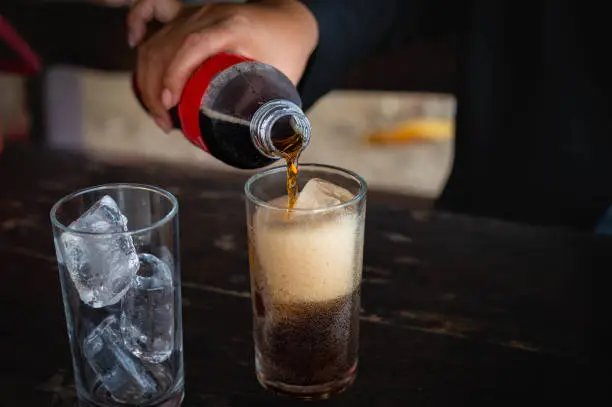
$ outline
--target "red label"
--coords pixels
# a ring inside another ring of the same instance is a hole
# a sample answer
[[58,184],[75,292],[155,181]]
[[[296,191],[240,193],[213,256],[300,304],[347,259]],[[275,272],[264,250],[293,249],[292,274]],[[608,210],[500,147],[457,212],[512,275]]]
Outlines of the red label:
[[181,122],[181,126],[184,136],[193,144],[208,152],[209,150],[201,136],[199,117],[200,108],[202,100],[211,82],[217,74],[234,65],[247,61],[251,61],[251,59],[239,55],[228,53],[220,53],[206,60],[192,75],[185,85],[178,107],[178,114]]

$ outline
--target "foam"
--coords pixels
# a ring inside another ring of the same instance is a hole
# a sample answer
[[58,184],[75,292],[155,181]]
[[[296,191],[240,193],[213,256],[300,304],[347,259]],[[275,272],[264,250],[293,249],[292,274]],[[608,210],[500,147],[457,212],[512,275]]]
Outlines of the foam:
[[[356,242],[359,223],[359,219],[356,213],[344,210],[314,217],[293,213],[290,221],[286,219],[287,212],[260,207],[254,215],[251,237],[257,263],[253,270],[256,283],[265,290],[265,295],[277,302],[289,304],[294,303],[321,302],[335,299],[352,293],[358,282],[360,274],[356,268]],[[277,202],[286,202],[287,197],[280,197]]]

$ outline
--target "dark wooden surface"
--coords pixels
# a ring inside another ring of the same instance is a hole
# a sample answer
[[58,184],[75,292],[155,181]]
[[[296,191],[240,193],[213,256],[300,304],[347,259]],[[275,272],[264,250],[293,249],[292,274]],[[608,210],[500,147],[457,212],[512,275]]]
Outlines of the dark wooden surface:
[[[594,288],[612,268],[612,239],[556,229],[545,229],[415,209],[415,201],[404,197],[371,191],[368,202],[365,253],[360,369],[356,385],[327,404],[347,406],[429,406],[482,404],[515,406],[533,402],[543,403],[571,402],[589,406],[596,387],[594,339],[608,322],[593,319]],[[158,185],[176,194],[180,201],[186,377],[186,406],[237,407],[291,405],[290,400],[272,397],[258,386],[254,374],[243,185],[246,175],[223,175],[198,169],[126,160],[112,163],[43,150],[9,149],[0,158],[0,253],[2,321],[0,343],[0,406],[73,406],[71,364],[48,214],[51,204],[72,190],[108,182],[140,182]]]

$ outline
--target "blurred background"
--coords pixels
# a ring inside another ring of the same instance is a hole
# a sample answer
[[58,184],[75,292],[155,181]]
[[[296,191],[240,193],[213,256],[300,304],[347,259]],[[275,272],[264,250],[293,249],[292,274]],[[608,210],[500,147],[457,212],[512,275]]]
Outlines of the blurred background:
[[[92,154],[125,160],[143,158],[180,163],[226,171],[236,171],[194,147],[177,132],[166,135],[157,128],[138,104],[133,94],[130,82],[135,53],[127,47],[124,22],[126,9],[101,5],[99,1],[67,1],[3,0],[0,9],[0,28],[3,39],[0,44],[0,133],[3,147],[11,143],[39,143],[56,148],[84,150]],[[399,34],[395,42],[383,46],[377,55],[347,74],[346,82],[318,102],[308,113],[313,126],[312,142],[302,161],[332,164],[351,169],[363,175],[372,187],[434,199],[440,193],[450,169],[453,152],[453,135],[452,120],[454,112],[452,47],[447,39],[437,37],[430,32],[442,23],[421,15],[414,17],[418,24],[407,24],[413,31]],[[39,67],[28,58],[30,52],[39,58]],[[428,33],[428,43],[419,40],[423,31]],[[393,75],[396,67],[401,74]]]

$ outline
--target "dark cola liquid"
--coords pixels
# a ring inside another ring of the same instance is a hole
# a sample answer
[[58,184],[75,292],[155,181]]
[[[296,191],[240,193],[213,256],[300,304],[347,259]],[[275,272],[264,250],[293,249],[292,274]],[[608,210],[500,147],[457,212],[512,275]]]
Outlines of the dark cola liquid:
[[268,165],[276,161],[261,154],[258,149],[254,146],[251,139],[249,127],[241,124],[233,123],[226,121],[212,119],[200,111],[199,117],[200,127],[204,141],[209,149],[211,155],[231,166],[242,169],[257,169]]
[[[255,169],[264,167],[271,164],[277,160],[262,155],[253,143],[251,138],[250,127],[246,124],[232,122],[228,120],[214,119],[204,113],[200,110],[199,115],[199,124],[201,136],[209,150],[210,154],[221,161],[236,168],[245,169]],[[180,129],[180,121],[176,109],[171,109],[170,112],[175,128]]]
[[328,383],[346,378],[355,368],[358,352],[360,292],[356,291],[349,295],[325,302],[282,305],[274,306],[273,310],[264,309],[260,294],[256,292],[255,305],[255,331],[256,357],[259,374],[263,376],[266,382],[273,382],[296,386],[314,386]]
[[[211,155],[231,166],[243,169],[257,169],[272,164],[278,157],[287,159],[283,146],[294,146],[296,137],[302,138],[290,125],[288,120],[279,120],[272,130],[272,139],[280,154],[276,159],[268,157],[260,152],[251,139],[250,122],[254,114],[262,105],[274,100],[286,100],[301,106],[301,100],[299,94],[289,79],[276,69],[256,62],[241,62],[217,73],[213,80],[207,85],[188,82],[186,86],[208,86],[200,106],[184,105],[182,101],[178,103],[187,110],[198,109],[199,136],[204,142]],[[174,128],[182,130],[184,125],[179,117],[177,105],[169,110]],[[146,109],[134,78],[133,87],[138,101]],[[192,122],[189,127],[193,128]]]
[[[295,101],[297,95],[288,95],[286,89],[282,87],[272,78],[267,76],[270,71],[241,71],[241,73],[226,83],[213,101],[208,103],[205,99],[199,115],[199,121],[202,138],[208,147],[212,155],[226,163],[237,168],[248,169],[254,169],[267,166],[276,160],[264,156],[252,142],[250,130],[250,120],[258,109],[266,102],[277,99],[287,99],[299,103],[299,99]],[[287,141],[297,137],[288,119],[279,121],[272,131],[272,139],[281,148],[286,145],[294,145]],[[286,158],[279,154],[279,158]]]

